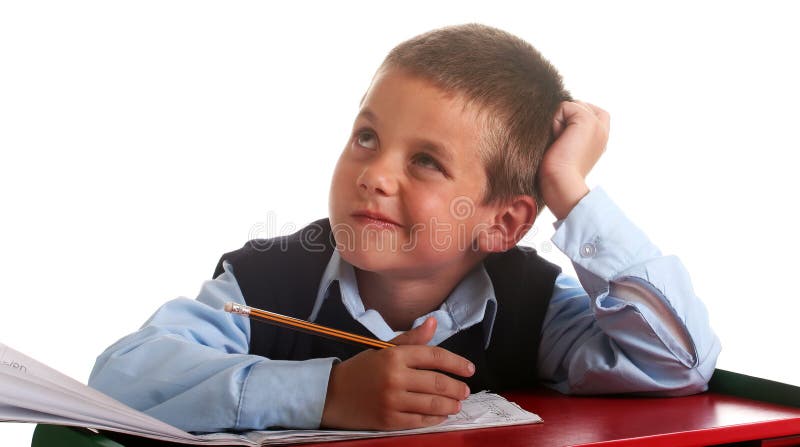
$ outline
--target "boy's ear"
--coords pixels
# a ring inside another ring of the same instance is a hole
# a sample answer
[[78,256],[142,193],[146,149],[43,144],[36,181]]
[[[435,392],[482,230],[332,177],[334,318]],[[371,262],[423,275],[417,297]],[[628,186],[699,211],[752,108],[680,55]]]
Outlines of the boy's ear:
[[519,195],[505,205],[497,206],[492,217],[492,223],[487,225],[484,230],[479,232],[476,241],[479,250],[483,252],[502,252],[514,247],[533,226],[537,213],[536,201],[531,196]]

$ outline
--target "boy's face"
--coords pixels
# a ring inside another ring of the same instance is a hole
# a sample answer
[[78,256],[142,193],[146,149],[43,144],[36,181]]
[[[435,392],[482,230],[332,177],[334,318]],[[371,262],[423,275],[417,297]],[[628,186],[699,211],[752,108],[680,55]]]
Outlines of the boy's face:
[[[465,107],[462,98],[444,92],[427,81],[395,69],[384,69],[378,73],[364,98],[350,138],[339,159],[333,175],[329,201],[330,219],[338,249],[345,260],[360,269],[409,277],[430,277],[443,271],[462,272],[476,263],[482,256],[470,248],[478,233],[487,229],[498,209],[480,205],[487,180],[478,152],[481,128],[473,106]],[[385,219],[372,219],[366,216],[368,212],[380,213]]]

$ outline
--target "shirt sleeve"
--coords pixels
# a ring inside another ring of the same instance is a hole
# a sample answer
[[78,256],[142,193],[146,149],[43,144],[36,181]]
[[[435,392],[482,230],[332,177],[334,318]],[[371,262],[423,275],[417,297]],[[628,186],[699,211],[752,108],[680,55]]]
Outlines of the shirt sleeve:
[[556,223],[557,230],[552,239],[553,243],[570,258],[580,281],[563,274],[558,277],[544,323],[538,360],[541,380],[565,394],[636,393],[650,395],[684,395],[705,391],[720,351],[719,340],[710,327],[706,308],[693,291],[689,275],[677,256],[663,256],[636,225],[632,224],[601,188],[595,188],[581,200],[565,219]]
[[248,354],[250,334],[249,320],[223,311],[225,301],[245,303],[230,266],[226,263],[224,272],[215,279],[204,283],[196,300],[178,298],[163,305],[138,331],[119,340],[98,357],[89,380],[89,385],[134,408],[182,429],[195,432],[242,431],[272,427],[319,428],[333,358],[298,361],[281,361]]

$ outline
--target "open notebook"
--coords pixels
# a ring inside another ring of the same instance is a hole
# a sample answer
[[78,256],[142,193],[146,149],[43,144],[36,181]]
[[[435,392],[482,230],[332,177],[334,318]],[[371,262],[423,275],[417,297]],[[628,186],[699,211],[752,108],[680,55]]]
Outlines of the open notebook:
[[28,422],[85,427],[101,430],[107,430],[167,441],[192,444],[223,445],[270,445],[407,435],[543,422],[538,416],[497,395],[486,392],[473,393],[462,405],[462,411],[441,424],[421,429],[387,432],[375,431],[319,430],[275,430],[238,433],[217,433],[197,435],[186,432],[153,418],[75,380],[5,345],[0,342],[0,421]]

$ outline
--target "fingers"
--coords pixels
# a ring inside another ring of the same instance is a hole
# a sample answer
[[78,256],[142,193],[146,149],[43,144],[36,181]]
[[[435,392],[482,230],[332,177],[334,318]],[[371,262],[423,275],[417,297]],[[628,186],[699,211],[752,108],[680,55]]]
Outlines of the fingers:
[[447,418],[447,416],[436,416],[423,414],[409,413],[398,413],[392,417],[390,422],[379,429],[385,430],[402,430],[419,428],[431,426],[444,422]]
[[471,377],[475,370],[474,365],[468,360],[445,349],[439,347],[419,346],[406,346],[404,354],[408,356],[406,360],[406,365],[412,368],[430,370],[436,370],[450,373],[465,377]]
[[564,135],[570,134],[571,138],[564,140],[569,142],[571,147],[599,147],[598,155],[605,151],[605,147],[608,139],[610,124],[610,115],[606,111],[599,107],[583,101],[562,102],[554,117],[553,126],[553,137],[557,141]]
[[610,123],[610,114],[603,109],[590,103],[576,100],[577,101],[568,101],[562,102],[560,107],[554,117],[553,129],[556,134],[560,134],[569,124],[590,120],[597,120],[607,130]]
[[576,101],[576,103],[583,107],[586,110],[593,114],[604,126],[607,130],[610,122],[610,114],[603,109],[597,106],[587,102],[580,101]]
[[391,342],[397,345],[426,345],[432,338],[435,332],[437,324],[437,320],[433,317],[428,317],[421,325],[406,332],[392,339]]
[[430,395],[414,393],[404,393],[399,399],[391,403],[391,407],[396,410],[387,414],[382,428],[392,430],[416,428],[434,425],[443,422],[450,415],[457,414],[461,409],[461,404],[459,400]]
[[458,413],[461,408],[461,401],[440,396],[417,393],[406,393],[403,397],[402,402],[397,403],[396,408],[401,412],[423,415],[434,416],[447,416]]
[[412,380],[407,386],[407,390],[411,392],[441,396],[455,400],[462,400],[467,398],[470,393],[470,388],[464,383],[439,372],[419,370]]

